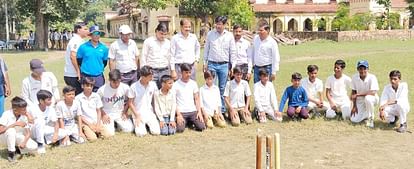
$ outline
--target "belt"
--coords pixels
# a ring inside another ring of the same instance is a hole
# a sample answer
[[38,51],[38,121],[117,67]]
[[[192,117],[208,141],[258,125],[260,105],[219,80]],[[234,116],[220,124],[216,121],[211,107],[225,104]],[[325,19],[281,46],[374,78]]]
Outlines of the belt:
[[[176,63],[176,65],[180,67],[183,63]],[[189,64],[191,66],[194,66],[194,62],[192,63],[190,64],[191,63],[186,63]]]
[[230,62],[224,61],[219,62],[213,61],[208,61],[209,63],[218,64],[226,64]]
[[102,76],[102,74],[96,75],[91,75],[84,73],[80,73],[83,75],[81,76],[90,77],[97,77]]
[[152,70],[159,71],[163,71],[168,70],[168,67],[163,67],[165,68],[152,68]]
[[267,65],[259,66],[255,65],[255,67],[260,68],[265,68],[269,66],[271,66],[271,64],[269,64]]
[[125,73],[121,73],[121,75],[124,75],[133,74],[137,71],[135,70],[133,70]]

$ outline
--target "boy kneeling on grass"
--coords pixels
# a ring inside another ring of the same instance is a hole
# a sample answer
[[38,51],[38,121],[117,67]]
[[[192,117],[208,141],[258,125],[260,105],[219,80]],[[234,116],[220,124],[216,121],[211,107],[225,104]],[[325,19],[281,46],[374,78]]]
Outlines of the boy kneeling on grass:
[[27,102],[22,98],[18,97],[14,97],[11,101],[12,109],[4,112],[0,119],[0,144],[7,145],[8,154],[7,158],[9,162],[15,162],[16,160],[15,156],[16,152],[26,153],[35,151],[37,148],[36,142],[31,139],[30,136],[31,135],[30,128],[28,124],[30,119],[32,118],[26,109],[27,107]]
[[174,81],[170,75],[163,75],[160,80],[161,80],[161,89],[157,90],[154,94],[154,106],[155,112],[158,118],[161,131],[161,135],[171,135],[175,134],[176,130],[175,113],[176,115],[176,96],[175,91],[171,89],[174,83]]
[[400,118],[400,125],[396,132],[404,133],[407,129],[407,115],[410,110],[410,106],[408,98],[408,86],[406,82],[401,82],[401,72],[398,70],[394,70],[389,73],[390,83],[384,87],[381,97],[379,112],[380,112],[380,118],[385,121],[394,126]]
[[67,132],[67,138],[65,138],[66,142],[65,141],[64,145],[69,145],[71,144],[70,140],[71,140],[77,143],[84,143],[86,140],[85,134],[84,136],[81,126],[82,126],[82,113],[79,101],[75,99],[75,94],[76,90],[74,87],[70,86],[65,86],[63,89],[63,100],[59,101],[56,106],[56,112],[58,120],[59,120],[60,126],[62,128]]
[[82,125],[81,127],[86,137],[89,141],[94,141],[98,139],[98,137],[108,138],[110,135],[107,129],[103,126],[101,118],[101,112],[100,110],[103,106],[100,96],[96,93],[91,91],[94,89],[95,80],[90,77],[84,77],[81,84],[83,92],[76,96],[75,99],[78,100],[81,106],[82,114],[81,118],[82,120]]
[[292,74],[291,79],[292,85],[286,88],[282,97],[279,107],[279,112],[283,112],[284,106],[288,98],[288,104],[287,115],[293,120],[297,120],[306,119],[309,117],[309,113],[307,109],[308,101],[309,103],[308,98],[305,89],[301,86],[300,85],[300,81],[302,77],[300,73],[296,72]]
[[260,81],[254,84],[254,92],[255,106],[255,110],[257,113],[257,119],[258,119],[260,123],[262,123],[266,122],[266,113],[271,120],[282,122],[282,116],[281,112],[278,111],[276,94],[275,91],[273,84],[269,81],[269,74],[266,69],[259,69],[259,75]]
[[213,128],[214,124],[218,127],[225,127],[226,123],[223,116],[221,112],[221,100],[219,88],[217,86],[213,84],[213,81],[215,77],[215,73],[212,70],[208,70],[204,72],[205,85],[204,85],[199,89],[200,97],[200,107],[203,114],[204,120],[205,123],[207,128]]
[[39,90],[37,96],[39,104],[30,108],[29,112],[30,112],[34,120],[34,125],[32,129],[32,137],[38,144],[38,154],[42,154],[46,153],[45,144],[58,143],[59,140],[61,145],[67,142],[67,132],[63,129],[59,128],[59,124],[55,109],[51,106],[52,102],[52,97],[53,97],[52,93],[46,90]]

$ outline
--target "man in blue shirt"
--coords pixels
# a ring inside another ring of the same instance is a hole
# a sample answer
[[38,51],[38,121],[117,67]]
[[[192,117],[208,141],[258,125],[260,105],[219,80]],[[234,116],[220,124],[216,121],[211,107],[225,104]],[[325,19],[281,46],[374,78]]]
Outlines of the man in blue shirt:
[[90,77],[95,80],[95,84],[93,90],[95,93],[99,88],[105,84],[105,80],[103,74],[105,66],[106,67],[108,59],[108,54],[109,48],[104,44],[99,41],[100,37],[106,34],[100,30],[98,26],[92,26],[89,31],[90,41],[86,42],[80,46],[77,52],[77,60],[80,66],[80,70],[82,78],[86,77]]
[[281,100],[279,107],[279,112],[283,112],[284,106],[288,98],[288,106],[287,113],[289,117],[293,119],[297,118],[298,119],[302,119],[300,118],[306,119],[309,117],[309,113],[307,109],[308,102],[309,102],[305,89],[301,86],[300,85],[300,81],[302,77],[300,73],[293,73],[292,76],[292,80],[291,78],[292,85],[286,88],[282,97]]

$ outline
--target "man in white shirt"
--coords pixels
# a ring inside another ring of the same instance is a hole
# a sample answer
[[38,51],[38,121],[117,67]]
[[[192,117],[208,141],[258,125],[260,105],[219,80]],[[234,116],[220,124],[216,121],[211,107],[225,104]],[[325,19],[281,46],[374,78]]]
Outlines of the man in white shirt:
[[378,82],[376,76],[368,72],[369,66],[368,61],[364,60],[360,60],[362,61],[358,61],[357,66],[358,73],[352,76],[352,93],[351,98],[353,102],[353,106],[351,110],[351,122],[358,123],[366,119],[367,119],[366,125],[371,128],[375,127],[374,126],[374,113],[375,109],[374,108],[376,104],[378,104],[379,99],[377,93],[379,89]]
[[259,27],[258,33],[259,35],[254,37],[253,41],[252,58],[252,63],[254,66],[254,83],[258,82],[260,80],[259,77],[258,72],[260,68],[265,68],[269,73],[270,71],[270,81],[271,81],[275,80],[276,76],[276,72],[280,70],[279,69],[280,56],[277,42],[270,36],[269,35],[270,30],[270,26],[266,24]]
[[33,59],[30,61],[30,65],[31,75],[25,78],[22,82],[21,96],[29,103],[29,105],[38,105],[37,92],[42,89],[47,90],[52,93],[53,97],[52,98],[52,105],[54,105],[58,100],[59,102],[60,97],[57,80],[55,76],[52,72],[46,72],[46,71],[41,60],[37,59]]
[[318,71],[319,69],[317,65],[308,65],[307,69],[308,77],[301,80],[300,84],[305,90],[307,94],[309,100],[308,109],[314,113],[314,117],[319,117],[321,113],[319,112],[324,112],[329,108],[329,104],[323,100],[323,81],[318,78],[317,77]]
[[177,104],[176,120],[177,124],[176,133],[180,133],[184,132],[186,126],[190,125],[194,125],[197,131],[202,131],[205,129],[205,125],[200,107],[199,92],[198,87],[196,82],[190,79],[192,69],[190,64],[184,63],[180,66],[181,72],[181,79],[177,80],[174,84],[174,89],[176,90]]
[[235,40],[236,50],[236,54],[234,58],[231,62],[232,66],[233,69],[237,66],[239,66],[242,70],[242,75],[243,73],[242,79],[247,81],[248,82],[250,81],[252,68],[251,49],[251,43],[243,37],[243,30],[241,26],[239,25],[234,25],[233,28],[233,33]]
[[328,77],[325,83],[326,92],[326,96],[329,103],[329,106],[327,111],[326,112],[326,117],[329,118],[333,118],[335,117],[337,113],[341,112],[342,113],[342,117],[345,121],[346,118],[350,118],[351,112],[351,103],[348,94],[348,90],[351,86],[351,78],[344,74],[343,71],[346,67],[346,63],[342,60],[337,60],[334,64],[334,75],[332,75]]
[[381,119],[394,126],[400,117],[400,125],[396,132],[404,133],[407,129],[407,115],[410,110],[410,104],[408,98],[408,86],[406,82],[401,82],[401,72],[398,70],[394,70],[389,73],[390,83],[385,86],[382,93],[381,98],[379,111]]
[[111,136],[115,135],[115,123],[117,124],[118,128],[120,128],[122,132],[126,132],[128,133],[132,132],[134,128],[131,120],[128,114],[128,106],[125,104],[128,102],[128,98],[129,86],[121,82],[121,74],[118,69],[114,69],[109,72],[109,85],[108,83],[98,89],[97,94],[102,98],[103,108],[101,109],[102,119],[104,126],[108,131]]
[[170,75],[170,46],[171,48],[170,42],[166,37],[168,33],[168,29],[166,25],[162,23],[159,23],[155,30],[156,35],[148,38],[144,41],[140,63],[141,68],[144,66],[150,66],[153,71],[153,79],[156,83],[159,89],[161,86],[160,78],[164,75]]
[[121,82],[126,83],[124,84],[130,85],[138,80],[138,75],[137,70],[139,63],[139,51],[135,42],[135,41],[130,39],[130,37],[133,32],[128,25],[122,25],[119,29],[119,34],[120,38],[112,43],[110,46],[109,53],[108,58],[109,56],[109,66],[110,70],[118,69],[121,73]]
[[33,31],[31,29],[29,32],[28,44],[30,49],[33,50],[34,49],[35,41],[35,35]]
[[141,75],[140,80],[131,85],[130,90],[128,94],[128,104],[134,115],[135,132],[136,136],[142,137],[147,134],[146,126],[148,126],[151,134],[156,135],[160,135],[160,126],[156,116],[154,112],[153,106],[153,96],[156,90],[158,89],[154,81],[152,81],[153,77],[153,72],[150,66],[143,66],[140,70]]
[[233,126],[239,126],[241,122],[239,121],[243,120],[246,124],[251,124],[252,122],[251,112],[249,110],[249,106],[251,93],[248,82],[244,80],[241,79],[242,77],[241,67],[236,67],[233,69],[234,79],[232,80],[227,82],[224,94],[225,101],[228,109],[229,109],[228,114],[230,120]]
[[70,85],[76,89],[75,93],[76,95],[82,92],[82,90],[80,82],[79,82],[81,77],[80,74],[80,70],[79,65],[77,61],[77,51],[78,49],[84,42],[83,38],[87,37],[89,33],[89,31],[87,27],[84,23],[79,23],[74,26],[74,31],[73,36],[70,40],[66,48],[65,57],[64,78],[66,85]]
[[234,39],[233,34],[224,29],[227,22],[227,16],[218,16],[215,20],[215,27],[217,28],[208,32],[205,44],[204,51],[204,60],[203,71],[211,70],[215,73],[218,80],[218,86],[220,90],[221,99],[222,105],[222,114],[226,111],[225,107],[224,96],[223,98],[224,91],[228,77],[229,71],[229,63],[232,61],[236,54],[236,48]]
[[11,101],[11,105],[12,109],[4,112],[0,119],[0,144],[7,145],[8,155],[8,162],[15,162],[16,160],[15,156],[16,150],[16,145],[21,151],[21,153],[34,152],[37,148],[37,143],[30,138],[31,132],[30,133],[29,119],[28,121],[30,115],[27,112],[27,102],[22,98],[18,97],[14,97]]
[[182,63],[187,63],[192,65],[192,70],[191,79],[196,81],[196,73],[197,63],[199,62],[200,54],[200,44],[195,34],[190,33],[191,29],[191,23],[188,19],[184,19],[180,21],[181,31],[175,35],[171,39],[171,50],[170,48],[171,54],[171,75],[174,80],[181,79],[181,73],[180,67]]

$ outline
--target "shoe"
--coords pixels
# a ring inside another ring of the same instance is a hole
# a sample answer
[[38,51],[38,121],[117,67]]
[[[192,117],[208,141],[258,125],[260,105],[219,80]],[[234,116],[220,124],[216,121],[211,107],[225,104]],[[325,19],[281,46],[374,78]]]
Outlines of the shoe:
[[17,146],[15,146],[16,151],[15,154],[22,154],[19,147]]
[[15,151],[8,151],[8,157],[7,158],[9,162],[16,162],[16,160]]
[[40,154],[45,154],[46,153],[46,149],[44,145],[43,144],[39,144],[38,147],[37,151],[39,155]]
[[400,126],[397,130],[397,132],[402,133],[406,132],[407,128],[407,123],[404,123],[400,125]]
[[374,120],[370,118],[369,118],[366,123],[366,126],[370,128],[374,128]]
[[396,116],[395,117],[394,121],[389,123],[390,125],[395,126],[399,118],[400,117]]

